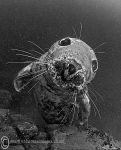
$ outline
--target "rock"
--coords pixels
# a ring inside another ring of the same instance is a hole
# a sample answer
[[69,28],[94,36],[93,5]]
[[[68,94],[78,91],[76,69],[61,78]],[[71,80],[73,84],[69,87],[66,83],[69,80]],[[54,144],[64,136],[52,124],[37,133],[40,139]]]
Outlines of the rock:
[[16,132],[12,126],[5,125],[1,127],[0,130],[0,139],[4,136],[8,137],[10,141],[13,140],[18,140],[18,136],[17,136]]
[[18,130],[19,130],[24,138],[28,140],[29,139],[30,139],[38,134],[38,130],[37,125],[36,127],[33,123],[27,122],[23,122],[25,123],[21,123],[17,125]]
[[35,138],[38,140],[46,140],[47,137],[47,133],[45,132],[39,132],[38,136]]
[[7,109],[0,109],[0,127],[1,129],[4,125],[6,125],[4,126],[9,125],[10,121],[9,116],[9,110]]
[[5,90],[0,90],[0,108],[4,108],[8,109],[9,108],[12,101],[11,93],[9,91]]
[[105,132],[97,130],[96,128],[90,127],[86,129],[81,126],[78,127],[74,126],[59,126],[57,127],[52,125],[52,128],[51,126],[44,132],[45,130],[40,131],[39,132],[37,127],[34,123],[31,118],[27,117],[26,115],[16,114],[11,110],[8,109],[10,105],[12,100],[11,95],[8,91],[4,90],[0,90],[0,139],[4,136],[5,136],[9,139],[10,143],[8,150],[51,150],[49,149],[58,150],[121,150],[121,142],[115,140]]
[[105,133],[94,128],[89,128],[86,130],[79,130],[78,128],[69,126],[71,127],[66,127],[65,130],[61,130],[61,129],[55,131],[53,135],[54,135],[54,140],[52,145],[50,146],[57,150],[115,150],[120,150],[121,148],[119,144],[108,135]]
[[10,109],[0,109],[0,116],[4,117],[4,116],[8,115],[10,111],[8,110]]
[[7,117],[8,119],[9,113],[9,109],[0,109],[0,118],[6,119]]
[[17,125],[18,124],[26,122],[32,122],[32,119],[27,117],[26,115],[17,114],[13,113],[10,113],[10,117],[12,122]]
[[[16,140],[17,142],[18,138],[16,131],[13,127],[10,120],[9,115],[10,115],[9,110],[10,109],[0,109],[0,139],[4,138],[2,139],[7,138],[11,144],[12,143],[13,143],[14,140],[14,144],[14,145],[18,143],[16,142],[15,142]],[[1,143],[1,139],[0,141]]]

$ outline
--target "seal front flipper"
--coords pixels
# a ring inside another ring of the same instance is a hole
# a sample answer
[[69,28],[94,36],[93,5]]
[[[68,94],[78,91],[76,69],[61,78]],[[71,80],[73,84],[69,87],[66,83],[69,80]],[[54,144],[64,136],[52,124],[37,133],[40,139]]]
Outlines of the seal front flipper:
[[33,75],[31,73],[31,68],[32,64],[30,64],[24,68],[20,71],[19,72],[15,78],[13,84],[14,82],[14,87],[17,92],[19,92],[23,89],[24,89],[26,85],[32,77]]
[[13,84],[14,82],[14,87],[17,92],[22,92],[20,91],[24,89],[29,85],[38,77],[42,75],[42,74],[45,70],[44,68],[43,70],[42,64],[38,62],[34,62],[30,64],[24,68],[19,72],[15,78]]
[[84,93],[82,100],[81,99],[82,103],[80,103],[80,106],[78,118],[79,119],[78,122],[79,124],[85,126],[87,129],[88,125],[88,120],[90,113],[91,106],[89,102],[90,102],[89,98],[86,93],[85,95]]

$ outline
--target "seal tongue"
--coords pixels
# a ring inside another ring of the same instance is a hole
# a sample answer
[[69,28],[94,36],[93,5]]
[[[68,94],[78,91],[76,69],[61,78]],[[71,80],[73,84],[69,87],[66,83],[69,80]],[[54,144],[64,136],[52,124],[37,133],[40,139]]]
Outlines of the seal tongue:
[[57,73],[57,76],[60,76],[62,81],[66,81],[67,79],[68,73],[67,64],[65,62],[61,61],[56,61],[54,65]]
[[84,81],[84,78],[82,73],[79,69],[78,71],[76,67],[73,63],[71,63],[68,61],[66,62],[62,60],[63,61],[56,61],[54,65],[54,67],[56,71],[56,76],[57,74],[56,79],[56,81],[62,85],[65,84],[63,85],[72,86],[78,86],[83,85]]
[[72,64],[67,64],[65,63],[63,68],[62,75],[64,77],[63,80],[64,78],[67,82],[71,77],[72,76],[74,75],[76,71],[76,67]]
[[69,64],[68,70],[68,74],[71,75],[75,73],[76,72],[76,68],[73,64]]

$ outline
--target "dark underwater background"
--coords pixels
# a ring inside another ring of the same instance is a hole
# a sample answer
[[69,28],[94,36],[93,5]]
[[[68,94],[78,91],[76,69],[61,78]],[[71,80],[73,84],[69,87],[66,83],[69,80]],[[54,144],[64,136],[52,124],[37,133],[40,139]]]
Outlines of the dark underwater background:
[[[106,41],[106,44],[100,47],[95,50],[97,52],[105,52],[102,54],[97,53],[97,57],[99,61],[99,68],[97,74],[90,87],[93,92],[97,96],[91,95],[92,99],[96,104],[101,114],[101,120],[97,114],[96,116],[93,109],[94,107],[92,104],[92,110],[91,115],[89,119],[90,124],[98,129],[103,130],[114,136],[117,139],[121,140],[121,1],[119,0],[0,0],[0,89],[4,89],[8,90],[12,93],[16,92],[13,87],[13,80],[17,72],[27,64],[6,64],[7,62],[12,61],[19,61],[34,60],[26,57],[15,56],[16,53],[9,49],[15,48],[22,49],[28,51],[32,49],[40,51],[40,50],[31,44],[26,41],[33,41],[46,51],[54,42],[58,40],[67,36],[75,37],[74,32],[71,28],[75,28],[78,36],[80,31],[80,21],[83,26],[81,39],[93,48],[95,48],[102,43]],[[94,91],[95,89],[99,94]]]

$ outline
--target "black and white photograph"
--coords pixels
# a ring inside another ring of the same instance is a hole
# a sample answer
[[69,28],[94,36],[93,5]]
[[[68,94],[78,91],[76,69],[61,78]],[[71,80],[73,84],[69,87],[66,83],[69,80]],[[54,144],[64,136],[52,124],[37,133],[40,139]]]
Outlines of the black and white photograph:
[[121,0],[0,0],[0,150],[121,150]]

